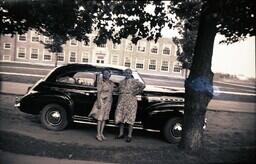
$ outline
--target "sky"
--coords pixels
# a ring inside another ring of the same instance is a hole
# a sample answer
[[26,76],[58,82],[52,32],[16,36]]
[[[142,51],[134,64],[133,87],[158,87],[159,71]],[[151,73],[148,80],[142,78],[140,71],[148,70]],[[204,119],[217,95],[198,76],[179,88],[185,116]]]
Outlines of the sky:
[[224,37],[220,35],[217,35],[215,39],[213,54],[212,65],[212,71],[214,72],[227,73],[235,75],[239,75],[240,74],[244,75],[248,77],[255,77],[255,37],[250,37],[243,41],[242,41],[228,45],[224,44],[219,44],[219,41],[223,39]]
[[[242,41],[227,45],[225,44],[219,44],[219,42],[225,38],[225,37],[219,34],[217,34],[215,38],[214,48],[213,50],[212,67],[212,71],[215,73],[226,73],[234,75],[243,75],[247,77],[251,77],[255,78],[255,66],[256,68],[255,61],[255,37],[250,37]],[[177,36],[177,32],[175,30],[171,30],[166,27],[166,28],[163,29],[162,33],[163,37],[172,38],[173,36]]]

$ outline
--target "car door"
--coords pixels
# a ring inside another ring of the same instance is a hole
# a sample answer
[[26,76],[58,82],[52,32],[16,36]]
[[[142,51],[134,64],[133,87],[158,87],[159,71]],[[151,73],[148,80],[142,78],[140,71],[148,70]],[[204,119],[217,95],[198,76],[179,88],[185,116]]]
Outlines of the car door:
[[96,78],[96,73],[92,72],[84,71],[74,71],[76,72],[70,73],[66,72],[65,74],[56,79],[56,83],[63,93],[64,94],[68,95],[72,100],[73,104],[73,114],[75,115],[84,116],[88,116],[91,110],[96,99],[97,93],[97,89],[95,84]]
[[71,96],[74,102],[74,113],[75,115],[84,116],[88,116],[97,98],[97,93],[96,78],[96,74],[95,72],[79,71],[81,72],[77,72],[73,77],[75,79],[76,83],[74,84],[75,90],[72,94]]
[[112,107],[110,113],[110,120],[114,120],[115,113],[117,106],[118,102],[119,90],[119,82],[125,78],[125,76],[117,74],[112,74],[110,78],[110,80],[114,82],[115,86],[114,84],[113,97]]

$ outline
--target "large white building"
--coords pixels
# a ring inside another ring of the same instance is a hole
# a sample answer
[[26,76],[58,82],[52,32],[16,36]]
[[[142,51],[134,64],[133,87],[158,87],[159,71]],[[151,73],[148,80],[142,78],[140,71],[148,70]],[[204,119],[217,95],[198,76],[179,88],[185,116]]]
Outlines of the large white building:
[[[58,54],[57,61],[58,59],[58,65],[69,63],[102,63],[125,66],[138,70],[138,72],[143,73],[174,76],[179,77],[183,77],[183,72],[181,68],[181,64],[176,60],[176,45],[168,38],[160,38],[157,43],[151,41],[141,40],[135,45],[128,39],[122,39],[121,44],[114,44],[110,41],[104,44],[98,46],[92,42],[94,35],[90,35],[90,41],[87,45],[85,42],[79,42],[76,40],[69,40],[63,47],[63,53]],[[16,35],[12,37],[9,35],[3,35],[0,39],[0,60],[3,61],[28,62],[29,63],[54,65],[56,55],[51,54],[39,41],[50,42],[49,38],[38,34],[34,31],[30,31],[23,35]]]

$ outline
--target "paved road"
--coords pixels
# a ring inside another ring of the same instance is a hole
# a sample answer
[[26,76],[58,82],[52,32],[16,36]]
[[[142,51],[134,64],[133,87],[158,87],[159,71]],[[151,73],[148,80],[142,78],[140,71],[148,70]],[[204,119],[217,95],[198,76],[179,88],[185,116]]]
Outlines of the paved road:
[[[90,161],[82,160],[81,160],[61,159],[45,157],[36,156],[20,154],[13,153],[2,151],[0,149],[0,163],[5,164],[103,164],[103,162]],[[104,164],[107,164],[105,161]]]

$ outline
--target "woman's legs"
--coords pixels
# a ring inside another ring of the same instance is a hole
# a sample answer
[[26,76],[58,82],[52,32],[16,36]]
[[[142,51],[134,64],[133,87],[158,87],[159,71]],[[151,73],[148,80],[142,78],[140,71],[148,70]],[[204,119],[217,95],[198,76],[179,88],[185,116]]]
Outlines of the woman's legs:
[[100,141],[102,141],[101,132],[101,127],[102,121],[99,121],[98,119],[97,126],[97,132],[96,139]]
[[128,136],[126,140],[127,142],[131,142],[133,129],[133,125],[129,124],[128,125]]
[[104,120],[101,122],[100,133],[100,134],[103,140],[105,140],[106,139],[104,135],[103,134],[104,129],[105,125],[105,121]]
[[133,127],[133,126],[134,125],[128,124],[128,137],[132,137]]
[[118,139],[124,138],[124,124],[122,123],[120,123],[119,128],[119,135],[115,138]]

